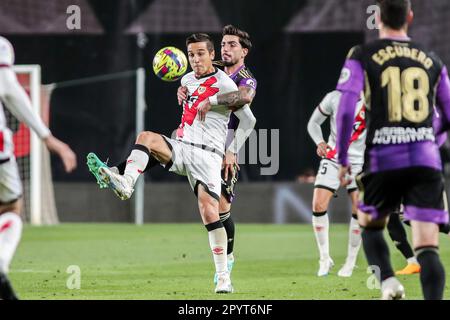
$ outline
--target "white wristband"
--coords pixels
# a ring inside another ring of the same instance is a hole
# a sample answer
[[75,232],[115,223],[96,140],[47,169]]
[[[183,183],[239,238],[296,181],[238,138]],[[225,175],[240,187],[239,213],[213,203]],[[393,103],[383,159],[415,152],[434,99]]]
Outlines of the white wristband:
[[210,104],[213,106],[219,105],[218,104],[218,100],[217,95],[213,95],[215,96],[210,96],[209,99]]

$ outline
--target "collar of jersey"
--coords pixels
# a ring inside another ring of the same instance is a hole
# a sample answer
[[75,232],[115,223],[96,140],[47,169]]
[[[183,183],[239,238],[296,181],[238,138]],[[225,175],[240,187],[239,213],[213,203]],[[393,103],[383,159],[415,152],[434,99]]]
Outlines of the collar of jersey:
[[388,36],[386,37],[385,37],[379,39],[385,40],[402,41],[411,41],[411,38],[407,36],[406,37],[402,37],[398,36],[397,37],[393,36]]
[[230,78],[234,78],[241,70],[245,68],[245,64],[244,64],[238,68],[233,74],[229,75]]
[[195,75],[194,73],[194,75],[197,80],[204,78],[209,77],[213,75],[218,72],[218,70],[215,66],[214,68],[214,72],[207,74],[197,78]]

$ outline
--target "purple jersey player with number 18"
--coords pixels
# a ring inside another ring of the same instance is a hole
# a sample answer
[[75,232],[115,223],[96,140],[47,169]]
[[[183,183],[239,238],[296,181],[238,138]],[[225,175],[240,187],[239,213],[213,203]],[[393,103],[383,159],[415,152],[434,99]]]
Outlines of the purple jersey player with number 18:
[[345,176],[350,170],[347,154],[347,148],[352,128],[354,109],[362,89],[366,93],[367,113],[367,134],[364,169],[358,180],[361,193],[358,216],[360,224],[364,229],[362,234],[363,246],[369,265],[373,267],[381,283],[382,299],[399,299],[405,297],[404,288],[395,277],[390,261],[388,247],[383,237],[383,230],[390,212],[403,203],[405,219],[411,221],[415,254],[422,270],[420,277],[424,299],[442,299],[445,285],[445,271],[438,254],[438,224],[448,223],[448,213],[445,209],[443,195],[444,187],[439,153],[433,126],[434,102],[448,124],[450,119],[450,86],[447,69],[436,55],[411,39],[407,35],[408,25],[412,22],[413,16],[410,0],[379,0],[380,13],[378,17],[381,39],[352,48],[345,63],[337,88],[342,94],[337,118],[338,136],[338,160],[341,165],[340,178],[345,185]]

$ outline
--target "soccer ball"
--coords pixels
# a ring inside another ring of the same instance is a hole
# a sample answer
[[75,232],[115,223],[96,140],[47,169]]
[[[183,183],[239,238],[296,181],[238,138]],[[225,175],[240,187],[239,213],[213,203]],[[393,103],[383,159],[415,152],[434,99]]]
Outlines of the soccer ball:
[[156,76],[165,81],[172,82],[177,80],[184,75],[187,69],[187,59],[184,53],[180,49],[173,47],[169,46],[161,49],[157,52],[153,60],[153,70]]

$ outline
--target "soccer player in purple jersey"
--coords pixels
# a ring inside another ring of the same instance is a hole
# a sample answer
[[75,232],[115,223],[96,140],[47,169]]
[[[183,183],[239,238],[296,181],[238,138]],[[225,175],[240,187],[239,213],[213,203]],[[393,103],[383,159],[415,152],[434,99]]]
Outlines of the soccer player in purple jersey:
[[389,214],[403,202],[405,219],[411,221],[415,254],[421,267],[420,281],[425,299],[442,299],[445,285],[445,272],[438,253],[439,236],[439,224],[448,223],[448,213],[444,207],[444,185],[441,170],[441,160],[435,138],[433,127],[433,106],[434,100],[446,123],[450,121],[450,84],[447,69],[437,56],[409,38],[407,34],[408,26],[413,20],[410,0],[381,0],[378,19],[380,30],[380,39],[351,49],[342,71],[337,87],[342,93],[337,119],[338,139],[338,160],[341,165],[339,176],[342,184],[346,184],[346,176],[351,170],[346,153],[352,128],[354,111],[361,89],[366,93],[368,131],[366,145],[364,171],[358,178],[361,195],[358,216],[360,224],[364,229],[362,234],[363,246],[367,259],[381,283],[381,299],[399,299],[405,297],[404,288],[395,276],[390,261],[389,250],[382,233]]
[[[203,101],[199,106],[198,113],[202,119],[211,108],[211,105],[222,104],[237,109],[246,105],[250,105],[255,97],[257,82],[253,75],[245,64],[245,59],[252,47],[249,34],[232,25],[228,25],[223,28],[221,47],[221,55],[222,61],[215,62],[224,67],[224,71],[237,84],[239,91],[225,94],[217,96],[217,101],[207,100]],[[220,218],[226,230],[228,239],[227,255],[228,261],[228,270],[231,272],[235,261],[233,251],[234,247],[235,229],[235,225],[231,215],[231,205],[235,195],[234,190],[238,177],[237,150],[230,152],[226,152],[223,163],[222,178],[222,190],[219,205]],[[236,130],[239,124],[239,120],[232,112],[228,126],[228,134],[225,148],[229,150],[230,143],[234,136],[238,137],[242,134]],[[185,87],[180,87],[177,94],[179,105],[186,99]]]

